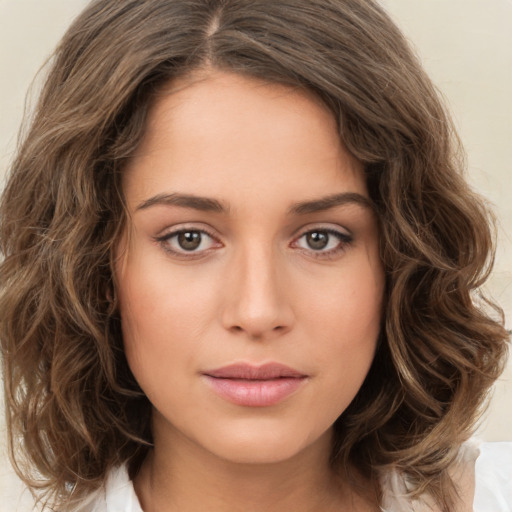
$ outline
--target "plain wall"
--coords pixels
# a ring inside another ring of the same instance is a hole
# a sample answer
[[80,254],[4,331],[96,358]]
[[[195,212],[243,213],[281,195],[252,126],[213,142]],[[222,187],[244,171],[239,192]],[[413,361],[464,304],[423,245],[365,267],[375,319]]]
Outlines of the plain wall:
[[[413,43],[431,76],[448,102],[468,153],[468,179],[479,192],[486,196],[493,205],[499,221],[499,247],[495,268],[487,289],[505,310],[508,329],[512,328],[512,200],[512,174],[510,152],[512,130],[512,0],[382,0],[383,4]],[[36,72],[47,58],[72,19],[86,4],[86,0],[0,0],[0,180],[13,154],[18,129],[23,114],[25,93]],[[512,440],[512,363],[496,386],[488,416],[480,430],[480,436],[486,440]],[[9,467],[5,450],[3,417],[0,424],[0,508],[9,512],[33,510],[28,496],[20,497],[21,487]]]

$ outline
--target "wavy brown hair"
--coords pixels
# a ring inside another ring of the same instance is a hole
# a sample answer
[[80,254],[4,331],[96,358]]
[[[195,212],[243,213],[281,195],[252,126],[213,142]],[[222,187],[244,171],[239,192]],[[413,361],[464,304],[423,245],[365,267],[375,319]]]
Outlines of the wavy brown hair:
[[332,460],[333,468],[355,467],[375,483],[381,470],[394,468],[409,477],[414,494],[429,492],[444,512],[449,511],[457,495],[447,472],[461,443],[470,436],[491,385],[502,370],[507,338],[498,309],[476,295],[492,267],[493,241],[490,218],[484,203],[472,192],[462,177],[463,159],[451,122],[432,84],[400,32],[375,1],[366,0],[96,0],[76,19],[57,49],[31,125],[19,147],[1,203],[0,331],[11,454],[23,479],[58,507],[99,487],[110,467],[127,462],[133,476],[151,444],[150,407],[130,372],[123,353],[113,269],[113,253],[126,222],[121,185],[124,163],[133,153],[144,132],[146,115],[161,85],[199,69],[211,67],[311,91],[327,105],[338,122],[341,140],[365,166],[368,188],[380,221],[382,259],[387,273],[386,304],[379,346],[370,372],[354,401],[336,422]]

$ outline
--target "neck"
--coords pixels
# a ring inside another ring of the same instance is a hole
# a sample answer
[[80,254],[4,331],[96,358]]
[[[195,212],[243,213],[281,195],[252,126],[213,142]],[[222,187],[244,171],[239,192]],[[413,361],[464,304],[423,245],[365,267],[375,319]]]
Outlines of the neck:
[[162,443],[155,436],[155,448],[150,452],[134,482],[136,491],[145,512],[189,512],[203,510],[214,512],[231,512],[235,511],[254,512],[264,510],[268,512],[291,510],[295,512],[309,512],[313,510],[321,510],[325,512],[345,510],[362,511],[374,510],[367,501],[354,493],[351,488],[330,470],[328,461],[331,444],[331,432],[328,432],[307,449],[287,460],[269,463],[241,463],[223,459],[205,450],[187,438],[173,439],[173,443]]

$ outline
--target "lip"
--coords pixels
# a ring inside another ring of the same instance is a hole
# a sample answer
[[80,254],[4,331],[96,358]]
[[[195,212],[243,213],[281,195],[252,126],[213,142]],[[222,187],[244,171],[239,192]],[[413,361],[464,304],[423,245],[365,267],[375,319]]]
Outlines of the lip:
[[258,366],[245,363],[237,363],[220,368],[204,372],[203,375],[212,390],[223,399],[240,406],[259,407],[266,407],[278,404],[299,389],[307,379],[307,375],[280,363],[269,363]]

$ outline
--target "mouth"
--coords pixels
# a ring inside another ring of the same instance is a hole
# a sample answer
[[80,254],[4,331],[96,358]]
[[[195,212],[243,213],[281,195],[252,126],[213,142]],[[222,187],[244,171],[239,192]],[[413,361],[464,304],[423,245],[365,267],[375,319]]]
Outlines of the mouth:
[[270,363],[260,366],[242,363],[227,366],[202,373],[204,377],[212,390],[222,398],[237,405],[251,407],[266,407],[278,404],[294,393],[304,384],[309,376],[285,365],[277,363]]

